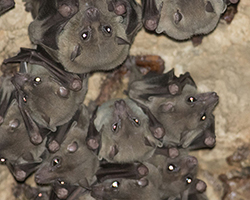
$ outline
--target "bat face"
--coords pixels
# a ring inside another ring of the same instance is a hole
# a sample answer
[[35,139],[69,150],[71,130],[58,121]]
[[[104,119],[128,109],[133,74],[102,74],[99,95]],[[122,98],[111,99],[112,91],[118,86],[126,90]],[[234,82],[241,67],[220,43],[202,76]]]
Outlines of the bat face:
[[[40,184],[46,184],[56,182],[58,182],[63,185],[67,183],[68,184],[83,185],[87,187],[93,183],[95,173],[98,169],[99,163],[97,156],[90,150],[87,147],[85,143],[85,138],[87,134],[88,120],[82,115],[77,122],[73,122],[72,126],[67,134],[65,139],[61,145],[59,150],[55,153],[50,155],[47,160],[46,159],[38,170],[35,175],[35,181]],[[70,173],[66,172],[70,171]]]
[[[148,122],[148,118],[138,106],[132,101],[128,99],[122,99],[118,100],[112,100],[103,104],[103,105],[99,107],[97,112],[97,116],[94,122],[97,130],[101,136],[101,148],[99,152],[99,157],[107,160],[111,162],[126,162],[137,161],[146,159],[152,155],[156,147],[161,145],[161,142],[153,137],[153,136],[149,129]],[[149,143],[150,145],[145,144]]]
[[[127,57],[129,49],[135,35],[141,27],[140,16],[142,8],[133,1],[108,1],[102,0],[100,1],[80,0],[77,6],[77,11],[72,14],[67,15],[62,6],[60,7],[53,5],[55,10],[50,12],[51,18],[42,19],[38,18],[33,22],[31,24],[29,28],[29,34],[32,41],[36,44],[42,45],[45,50],[51,54],[52,54],[55,60],[59,60],[67,71],[75,73],[87,73],[92,71],[113,69],[122,63]],[[56,26],[50,20],[57,20],[63,24]],[[63,5],[67,5],[72,1],[67,0]],[[71,10],[75,10],[73,5],[70,5]],[[61,19],[64,14],[68,16]],[[122,2],[118,5],[116,5],[117,2]],[[56,30],[52,31],[54,26]],[[46,5],[51,3],[46,2]]]
[[22,100],[21,105],[22,108],[30,113],[32,119],[40,125],[53,131],[55,131],[57,126],[61,125],[65,123],[70,120],[80,105],[83,101],[87,90],[87,79],[84,79],[82,83],[82,89],[77,92],[70,90],[62,86],[46,69],[41,66],[28,64],[28,67],[31,69],[26,73],[19,73],[14,76],[13,81],[14,84],[19,91]]
[[158,155],[154,156],[149,162],[159,168],[162,178],[161,177],[162,182],[160,186],[160,190],[163,191],[163,197],[166,198],[180,194],[191,187],[193,184],[197,172],[198,166],[198,162],[196,158],[192,156],[181,154],[180,155],[174,158]]
[[213,119],[212,112],[218,102],[219,98],[215,92],[201,93],[196,93],[190,92],[188,88],[184,88],[182,95],[177,96],[171,100],[167,99],[158,101],[158,108],[152,108],[152,113],[154,113],[159,121],[162,123],[167,133],[164,137],[164,142],[171,139],[171,137],[176,138],[173,140],[179,141],[179,143],[185,148],[198,136],[207,128],[209,127]]
[[156,4],[157,8],[161,15],[160,16],[156,30],[157,33],[164,33],[173,38],[178,40],[182,40],[187,39],[194,35],[201,34],[206,34],[212,31],[216,26],[220,18],[220,15],[225,11],[226,5],[223,0],[212,0],[208,1],[202,0],[197,0],[185,1],[179,0],[175,1],[167,0],[161,1],[163,0],[156,0]]
[[41,157],[45,149],[44,142],[40,145],[36,146],[31,143],[21,114],[20,113],[16,100],[13,100],[7,112],[3,122],[0,127],[0,138],[1,136],[0,145],[0,154],[1,162],[5,162],[15,178],[19,181],[23,181],[36,169],[38,165],[40,165],[43,159]]

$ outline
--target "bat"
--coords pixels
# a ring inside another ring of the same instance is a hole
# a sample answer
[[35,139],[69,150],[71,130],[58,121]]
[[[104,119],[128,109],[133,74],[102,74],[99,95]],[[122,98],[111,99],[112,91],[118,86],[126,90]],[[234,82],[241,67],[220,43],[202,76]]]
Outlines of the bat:
[[160,186],[160,182],[157,180],[161,180],[161,175],[158,171],[157,167],[151,164],[147,163],[145,165],[148,171],[146,175],[141,178],[135,179],[125,176],[117,177],[116,174],[110,175],[109,178],[92,186],[91,195],[95,198],[99,200],[117,200],[121,199],[134,200],[139,200],[143,199],[148,200],[160,200],[160,192],[157,190]]
[[187,150],[180,149],[178,154],[173,155],[169,154],[168,156],[160,153],[154,154],[150,159],[145,161],[155,166],[158,170],[161,178],[156,181],[160,181],[159,188],[159,193],[161,193],[161,199],[166,199],[172,197],[176,197],[179,195],[184,196],[187,191],[191,191],[194,187],[195,189],[198,182],[200,181],[196,179],[196,175],[198,167],[198,161],[195,157],[187,155]]
[[189,1],[179,0],[175,1],[167,0],[142,0],[143,10],[143,20],[144,26],[147,30],[154,31],[158,34],[163,33],[172,38],[178,40],[182,40],[189,39],[195,35],[200,35],[207,34],[214,30],[218,23],[221,15],[226,9],[228,3],[236,3],[239,1],[237,0],[226,1],[222,0],[208,0],[210,1],[202,0],[193,0]]
[[[42,139],[39,132],[39,127],[48,129],[54,132],[57,130],[57,126],[61,126],[70,120],[78,109],[80,105],[83,101],[87,92],[88,76],[86,75],[80,77],[63,71],[55,66],[53,67],[44,67],[39,63],[44,61],[42,59],[38,61],[36,56],[33,60],[32,56],[26,63],[27,56],[35,51],[26,50],[29,52],[22,58],[16,58],[10,59],[5,62],[22,62],[20,65],[20,72],[15,74],[12,80],[12,82],[17,90],[19,106],[29,133],[31,140],[34,144],[38,144],[42,142]],[[65,74],[67,75],[61,81],[61,77]],[[66,80],[68,76],[70,80]],[[42,64],[46,66],[46,63]],[[50,68],[50,70],[46,69]]]
[[0,16],[2,15],[11,9],[13,9],[15,6],[15,1],[13,0],[0,0]]
[[[200,144],[202,146],[213,147],[215,143],[215,137],[212,123],[214,122],[214,118],[212,112],[218,102],[219,96],[214,92],[202,93],[198,93],[195,84],[189,74],[189,73],[182,75],[178,78],[173,75],[173,69],[171,71],[163,75],[150,77],[145,79],[133,82],[130,86],[128,93],[129,97],[138,102],[149,109],[155,117],[163,126],[165,131],[165,135],[163,138],[163,144],[166,146],[179,146],[186,148],[193,142],[200,137],[205,137],[201,139],[202,141],[194,143],[192,148],[198,148]],[[205,139],[207,144],[204,146],[203,142]],[[172,82],[172,77],[176,80]]]
[[29,36],[31,41],[35,44],[41,45],[56,61],[61,62],[66,71],[77,73],[86,73],[98,70],[108,70],[113,69],[122,63],[126,59],[130,47],[136,34],[142,26],[141,19],[141,7],[133,0],[109,0],[81,1],[71,0],[55,1],[46,0],[40,7],[38,15],[35,19],[29,26]]
[[[88,132],[87,141],[89,148],[94,150],[98,150],[98,156],[100,160],[102,159],[106,160],[110,162],[123,162],[123,163],[135,161],[140,161],[144,160],[148,158],[152,155],[155,150],[157,146],[161,146],[161,142],[158,137],[163,136],[157,131],[153,131],[158,128],[159,128],[152,123],[151,128],[149,125],[149,119],[147,115],[131,100],[127,99],[113,99],[101,105],[98,109],[91,124]],[[151,129],[153,132],[152,134]]]
[[12,100],[4,118],[3,122],[0,127],[0,138],[1,136],[0,145],[0,154],[1,162],[5,162],[7,166],[17,181],[24,181],[31,173],[35,171],[45,158],[46,154],[46,150],[44,142],[36,146],[29,141],[29,139],[22,115],[20,113],[16,99]]
[[[95,181],[95,174],[99,167],[99,161],[95,153],[91,150],[87,148],[85,141],[87,134],[89,119],[87,109],[83,107],[78,119],[72,123],[72,124],[66,135],[66,137],[60,146],[60,149],[54,153],[49,155],[47,159],[44,161],[35,174],[35,180],[38,184],[59,184],[59,186],[57,185],[56,194],[61,197],[63,190],[65,193],[69,192],[68,186],[80,186],[84,188],[89,188]],[[63,187],[66,185],[68,187]],[[64,188],[66,189],[59,189]]]

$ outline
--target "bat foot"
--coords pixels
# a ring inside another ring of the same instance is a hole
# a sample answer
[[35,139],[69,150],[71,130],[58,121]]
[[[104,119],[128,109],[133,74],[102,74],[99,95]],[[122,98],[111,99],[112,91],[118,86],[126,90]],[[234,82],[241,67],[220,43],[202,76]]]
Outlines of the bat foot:
[[148,30],[153,31],[157,28],[158,24],[156,20],[150,19],[146,20],[145,19],[144,27]]
[[179,156],[179,152],[178,149],[173,147],[174,148],[169,148],[169,154],[170,158],[177,158],[175,157]]
[[161,127],[159,127],[155,129],[154,132],[154,137],[158,139],[161,139],[165,134],[165,132],[163,128]]
[[149,171],[147,167],[145,165],[141,165],[137,168],[137,172],[138,171],[140,175],[145,176],[147,175]]
[[20,169],[16,169],[15,172],[15,176],[16,180],[21,182],[24,181],[27,175],[26,172]]
[[215,146],[215,142],[216,142],[215,138],[211,137],[207,137],[204,142],[206,146],[210,147],[211,148]]
[[89,139],[87,142],[88,147],[93,150],[96,150],[99,146],[99,144],[97,140],[95,139]]
[[58,142],[54,140],[50,142],[48,146],[49,151],[53,153],[54,153],[60,149],[60,146]]
[[30,138],[31,143],[35,145],[41,144],[43,140],[43,139],[39,133],[34,133]]
[[72,90],[76,91],[76,92],[82,89],[82,82],[80,80],[76,79],[74,80],[73,81],[71,85]]
[[173,95],[177,94],[179,92],[179,88],[178,85],[174,84],[170,84],[172,85],[169,85],[169,92]]
[[206,183],[203,181],[199,180],[197,184],[196,185],[196,190],[201,193],[205,192],[207,187]]
[[57,197],[60,199],[67,199],[68,195],[68,190],[64,188],[59,188],[56,192]]

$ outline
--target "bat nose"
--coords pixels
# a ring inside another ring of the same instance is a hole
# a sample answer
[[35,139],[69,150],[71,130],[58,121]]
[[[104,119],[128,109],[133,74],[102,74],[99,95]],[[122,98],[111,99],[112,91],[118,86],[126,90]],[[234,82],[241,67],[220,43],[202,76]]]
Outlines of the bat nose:
[[88,8],[86,12],[87,12],[87,14],[88,18],[94,21],[98,19],[99,17],[99,12],[97,8],[91,7],[92,8]]

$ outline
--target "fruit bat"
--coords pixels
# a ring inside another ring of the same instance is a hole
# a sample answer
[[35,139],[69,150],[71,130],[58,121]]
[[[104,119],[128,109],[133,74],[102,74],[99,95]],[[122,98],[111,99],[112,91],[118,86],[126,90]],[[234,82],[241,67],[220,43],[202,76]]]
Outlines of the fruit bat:
[[147,30],[154,31],[159,34],[163,33],[177,40],[183,40],[191,38],[194,35],[207,34],[214,30],[218,23],[221,15],[226,9],[228,3],[237,3],[239,0],[233,0],[229,1],[225,0],[189,0],[191,1],[177,0],[174,1],[170,0],[142,0],[143,10],[143,20],[144,26]]
[[107,0],[82,0],[78,1],[74,0],[46,0],[40,6],[38,15],[35,19],[29,26],[29,36],[31,41],[35,44],[41,45],[56,61],[61,62],[66,70],[75,73],[86,73],[98,70],[109,70],[114,68],[121,64],[126,59],[131,44],[136,34],[142,26],[141,19],[141,7],[133,0]]
[[[84,139],[86,139],[89,122],[89,118],[87,110],[84,106],[77,120],[73,122],[64,140],[60,146],[60,149],[54,153],[49,155],[47,159],[44,161],[35,174],[35,181],[39,184],[48,184],[52,183],[54,184],[59,183],[58,190],[62,187],[65,185],[72,186],[81,186],[85,188],[89,187],[94,183],[95,179],[95,174],[98,169],[99,165],[99,161],[96,155],[93,151],[88,149]],[[66,186],[65,190],[68,190]]]
[[163,125],[166,134],[163,138],[163,142],[165,146],[177,145],[186,148],[199,137],[204,137],[201,135],[206,135],[201,141],[194,144],[193,148],[196,148],[195,145],[199,146],[204,141],[208,138],[207,145],[208,147],[212,147],[215,143],[214,139],[215,139],[213,127],[214,119],[212,112],[218,102],[218,96],[215,92],[201,93],[197,93],[196,86],[192,79],[188,73],[182,75],[178,78],[173,75],[173,69],[171,71],[163,75],[149,77],[145,79],[133,82],[130,86],[128,93],[129,97],[138,102],[149,109],[158,121]]
[[22,115],[20,113],[16,99],[12,100],[4,118],[3,122],[0,126],[0,154],[1,162],[5,162],[10,171],[13,175],[17,181],[23,181],[34,171],[35,171],[45,158],[46,154],[45,142],[41,143],[42,144],[36,146],[29,141],[29,139]]
[[152,155],[155,150],[157,146],[161,146],[162,144],[160,140],[163,136],[163,132],[161,128],[153,125],[153,123],[149,126],[149,118],[132,100],[128,99],[113,99],[101,105],[98,109],[95,116],[93,114],[93,119],[88,132],[87,143],[90,149],[94,150],[98,149],[98,153],[99,159],[104,159],[110,162],[125,162],[140,161],[144,160],[148,158]]
[[0,17],[2,15],[11,9],[14,8],[15,4],[14,0],[0,0]]
[[[43,60],[37,62],[36,58],[29,58],[28,62],[22,62],[20,65],[20,72],[15,74],[12,80],[17,92],[18,100],[20,109],[23,116],[32,142],[36,144],[43,142],[39,132],[39,127],[48,129],[54,132],[57,131],[57,126],[60,126],[68,122],[73,116],[83,101],[85,97],[87,90],[88,77],[85,75],[79,77],[59,69],[59,72],[62,71],[62,75],[55,72],[58,68],[48,70],[39,63]],[[5,62],[16,62],[20,58],[13,58]],[[66,74],[65,78],[69,77],[70,80],[65,79],[65,81],[60,77]],[[25,58],[20,59],[21,60],[26,61],[26,55]]]
[[161,175],[158,170],[157,167],[149,163],[145,164],[146,168],[147,166],[148,171],[147,175],[137,179],[132,179],[125,176],[123,177],[116,177],[115,174],[109,176],[109,178],[92,186],[91,195],[95,198],[99,200],[117,200],[121,199],[132,200],[143,200],[141,199],[150,200],[160,200],[160,192],[157,190],[160,186]]
[[161,199],[165,199],[171,197],[176,197],[179,195],[184,196],[186,192],[191,190],[197,183],[196,175],[198,167],[198,161],[195,157],[187,155],[187,152],[184,150],[180,150],[178,154],[169,154],[168,156],[161,154],[154,154],[150,159],[145,161],[155,166],[158,170],[161,178],[156,181],[160,182],[159,191],[162,194]]

